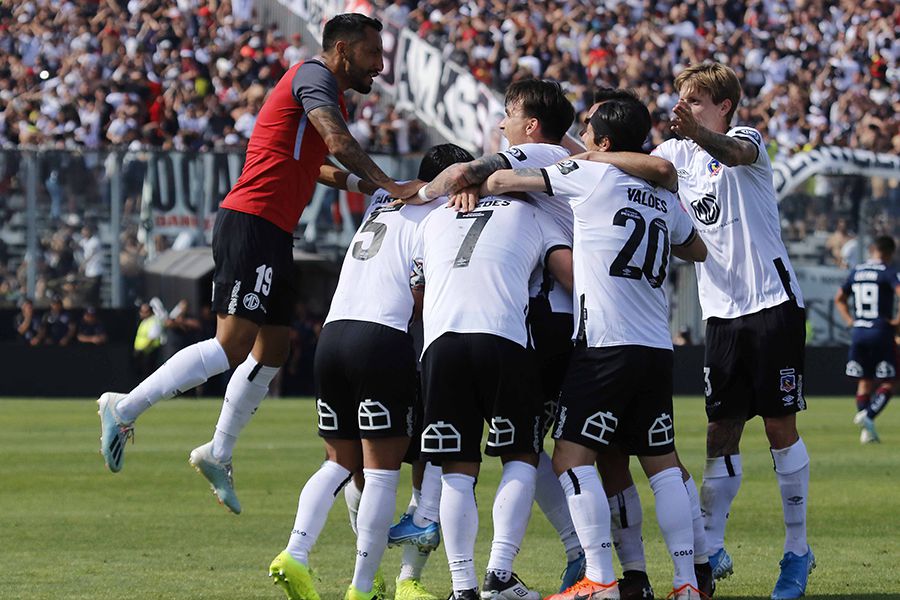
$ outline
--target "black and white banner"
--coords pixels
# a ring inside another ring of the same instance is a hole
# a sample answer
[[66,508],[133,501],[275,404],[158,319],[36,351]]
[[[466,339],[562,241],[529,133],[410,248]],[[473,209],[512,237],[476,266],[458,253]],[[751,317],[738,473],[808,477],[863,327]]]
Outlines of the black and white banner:
[[775,191],[779,200],[790,194],[799,185],[814,175],[861,175],[872,177],[900,178],[900,156],[873,152],[865,150],[839,147],[823,147],[794,155],[785,160],[773,163]]

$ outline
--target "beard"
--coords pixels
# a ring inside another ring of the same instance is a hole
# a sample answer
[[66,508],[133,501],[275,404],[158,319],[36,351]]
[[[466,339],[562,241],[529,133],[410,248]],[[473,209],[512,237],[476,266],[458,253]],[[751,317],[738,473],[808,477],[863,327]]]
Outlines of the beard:
[[373,79],[370,75],[371,71],[355,68],[351,74],[351,83],[350,88],[362,94],[367,94],[372,90],[373,84]]

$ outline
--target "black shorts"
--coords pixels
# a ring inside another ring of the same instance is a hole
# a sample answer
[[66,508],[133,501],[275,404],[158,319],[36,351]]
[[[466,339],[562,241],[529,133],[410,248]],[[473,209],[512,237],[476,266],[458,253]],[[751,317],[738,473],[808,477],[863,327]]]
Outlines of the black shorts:
[[217,211],[212,245],[215,267],[213,279],[212,310],[218,314],[239,316],[260,325],[290,325],[297,296],[296,278],[293,260],[293,240],[291,235],[267,220],[257,216],[221,208]]
[[896,346],[892,329],[860,328],[854,328],[846,367],[846,373],[849,377],[864,379],[894,379],[896,375]]
[[806,408],[803,386],[806,326],[804,309],[797,306],[792,299],[783,304],[751,314],[731,319],[711,318],[707,322],[704,376],[707,417],[712,422],[725,419],[747,420],[757,415],[764,417],[777,417],[793,414]]
[[634,345],[596,348],[577,345],[574,351],[564,383],[557,412],[553,438],[569,441],[600,452],[614,443],[629,454],[640,456],[658,456],[673,452],[675,435],[672,399],[673,351]]
[[318,341],[314,361],[314,373],[319,435],[325,438],[343,439],[378,438],[411,436],[413,432],[413,408],[416,392],[416,363],[411,335],[393,328],[372,322],[342,320],[327,323],[323,328]]
[[542,438],[551,429],[560,392],[573,350],[572,338],[574,326],[573,314],[567,313],[553,313],[541,308],[541,304],[546,304],[546,299],[534,298],[530,301],[528,322],[540,375],[542,396],[544,404],[544,418],[542,424]]
[[402,462],[412,464],[420,460],[420,450],[422,427],[422,422],[424,414],[424,404],[422,386],[421,375],[417,370],[416,377],[416,392],[413,410],[413,425],[411,439],[405,455]]
[[485,454],[495,456],[518,453],[539,453],[542,447],[540,432],[542,405],[532,352],[507,339],[495,335],[476,333],[446,333],[430,344],[423,357],[423,384],[425,403],[424,425],[421,443],[422,459],[436,461],[447,460],[473,462],[481,462],[481,444],[484,422],[490,424]]

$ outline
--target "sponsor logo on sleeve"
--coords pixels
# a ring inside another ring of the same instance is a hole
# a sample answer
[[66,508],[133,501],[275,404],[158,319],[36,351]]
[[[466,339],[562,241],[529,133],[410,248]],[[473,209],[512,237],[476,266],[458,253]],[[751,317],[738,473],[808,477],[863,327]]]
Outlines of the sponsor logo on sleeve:
[[508,149],[508,153],[519,161],[525,161],[527,158],[526,154],[518,147],[512,147]]
[[579,168],[578,164],[574,160],[567,159],[560,162],[556,165],[562,175],[567,175]]

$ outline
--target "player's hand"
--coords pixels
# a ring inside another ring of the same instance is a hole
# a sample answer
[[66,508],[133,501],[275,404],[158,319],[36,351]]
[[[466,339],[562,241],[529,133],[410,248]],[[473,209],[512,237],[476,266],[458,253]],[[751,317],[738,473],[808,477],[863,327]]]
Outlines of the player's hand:
[[458,212],[467,213],[475,209],[479,200],[479,186],[469,186],[451,195],[447,203],[447,207],[453,208]]
[[693,139],[700,127],[689,107],[686,103],[679,101],[673,109],[673,118],[671,122],[671,129],[677,134],[686,138]]
[[[402,184],[395,182],[388,186],[385,186],[386,191],[390,193],[392,197],[405,200],[415,196],[421,187],[422,187],[427,183],[417,179]],[[414,204],[414,202],[406,202],[410,204]]]

